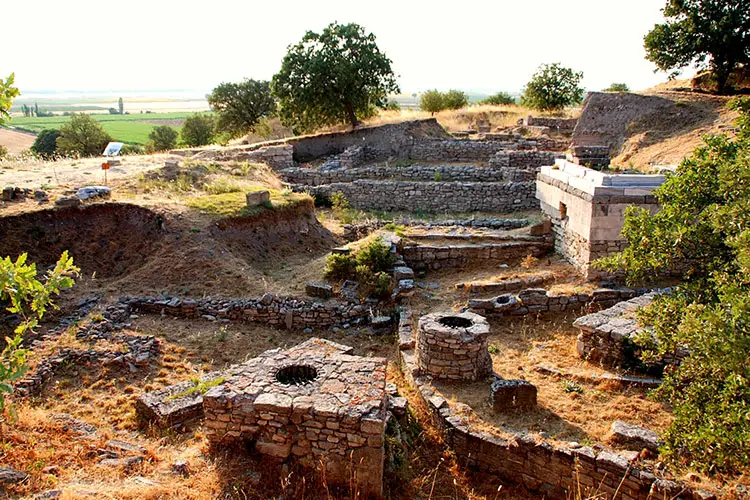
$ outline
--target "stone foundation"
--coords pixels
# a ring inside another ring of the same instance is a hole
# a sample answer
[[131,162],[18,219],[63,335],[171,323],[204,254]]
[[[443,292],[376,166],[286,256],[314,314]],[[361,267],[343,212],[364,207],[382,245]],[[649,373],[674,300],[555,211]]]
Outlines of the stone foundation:
[[488,349],[487,339],[489,332],[489,325],[484,317],[468,312],[461,313],[447,312],[430,314],[420,318],[417,341],[418,363],[421,372],[439,379],[474,381],[489,376],[492,370],[492,364]]
[[537,257],[548,253],[552,248],[552,244],[545,241],[530,242],[525,240],[516,242],[461,244],[444,246],[417,244],[410,244],[402,247],[402,255],[405,262],[415,270],[433,270],[447,268],[460,268],[475,265],[485,264],[489,261],[500,263],[505,263],[521,259],[529,255]]
[[382,497],[386,411],[385,373],[387,361],[383,358],[366,358],[344,354],[339,345],[320,339],[311,339],[289,350],[273,350],[230,370],[222,384],[211,389],[203,396],[207,440],[214,447],[236,442],[251,443],[258,452],[282,461],[291,460],[308,468],[323,469],[328,483],[351,485],[364,497]]

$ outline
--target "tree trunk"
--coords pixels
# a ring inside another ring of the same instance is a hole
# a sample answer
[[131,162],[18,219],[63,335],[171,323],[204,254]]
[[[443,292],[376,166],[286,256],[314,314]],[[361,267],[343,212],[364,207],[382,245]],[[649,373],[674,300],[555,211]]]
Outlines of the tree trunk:
[[348,118],[353,129],[357,127],[359,123],[354,112],[352,105],[349,101],[344,103]]
[[714,64],[714,73],[716,77],[717,81],[717,94],[724,94],[728,92],[727,83],[732,71],[735,65],[729,62],[725,62],[721,64]]

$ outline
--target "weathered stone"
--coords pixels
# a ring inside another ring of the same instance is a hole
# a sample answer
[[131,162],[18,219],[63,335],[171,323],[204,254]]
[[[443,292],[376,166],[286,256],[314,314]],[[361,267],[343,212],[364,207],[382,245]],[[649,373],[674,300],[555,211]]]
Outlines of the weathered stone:
[[310,282],[306,284],[305,290],[308,296],[317,297],[327,299],[333,297],[333,289],[331,285],[320,283],[314,283]]
[[252,191],[246,193],[246,200],[247,206],[251,208],[257,206],[266,204],[270,202],[270,192],[266,190],[260,190],[258,191]]
[[11,467],[4,466],[0,466],[0,484],[15,484],[23,481],[28,478],[28,474],[24,472],[18,470]]
[[111,195],[111,188],[104,186],[87,186],[79,189],[76,194],[76,197],[81,200],[85,200],[97,198],[109,198]]
[[612,423],[610,430],[612,434],[610,440],[614,443],[624,447],[638,451],[644,448],[657,452],[662,442],[656,433],[648,429],[618,420]]
[[489,325],[483,316],[469,312],[457,313],[451,311],[426,315],[420,318],[417,339],[418,366],[421,371],[437,378],[459,380],[477,380],[490,374],[492,363],[487,347],[487,338],[489,334]]
[[527,409],[536,407],[537,401],[537,387],[524,380],[516,380],[496,379],[491,386],[491,398],[494,410],[498,412],[502,412],[520,408]]
[[75,206],[81,205],[81,199],[74,197],[61,197],[55,201],[55,205],[62,207],[66,207]]

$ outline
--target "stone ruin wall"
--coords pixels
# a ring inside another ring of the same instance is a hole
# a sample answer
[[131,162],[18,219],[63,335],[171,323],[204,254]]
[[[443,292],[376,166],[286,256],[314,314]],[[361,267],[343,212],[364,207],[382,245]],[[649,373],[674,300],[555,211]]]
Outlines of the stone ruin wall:
[[251,323],[260,323],[278,327],[283,326],[289,329],[322,328],[349,323],[365,322],[369,316],[369,311],[361,304],[332,302],[319,302],[291,297],[281,297],[267,294],[257,299],[206,299],[198,300],[173,298],[167,299],[155,297],[139,297],[124,300],[132,310],[155,314],[166,314],[172,316],[188,318],[203,318],[211,320],[219,320],[226,319]]
[[529,255],[537,257],[547,254],[552,248],[552,244],[544,241],[537,242],[511,242],[439,246],[420,244],[413,244],[404,246],[401,251],[402,256],[407,265],[416,270],[433,270],[449,268],[461,268],[484,263],[488,261],[505,262],[521,259]]
[[354,208],[394,211],[399,210],[408,211],[422,210],[432,212],[461,212],[474,211],[509,212],[538,208],[538,202],[534,196],[534,183],[450,182],[422,182],[358,180],[350,183],[336,183],[306,188],[311,195],[330,197],[333,193],[341,192]]
[[661,478],[631,462],[631,458],[606,447],[591,447],[573,443],[566,445],[540,440],[526,432],[515,432],[506,428],[504,432],[512,434],[511,438],[503,438],[471,425],[473,410],[466,405],[452,402],[442,395],[420,371],[414,349],[414,334],[407,314],[402,315],[404,325],[399,327],[399,360],[407,382],[415,389],[417,395],[446,439],[446,443],[455,452],[460,463],[481,472],[495,475],[510,482],[523,484],[526,488],[553,500],[566,500],[578,490],[586,494],[594,493],[624,500],[650,500],[657,498],[712,498],[711,492],[699,491],[694,492],[681,483]]

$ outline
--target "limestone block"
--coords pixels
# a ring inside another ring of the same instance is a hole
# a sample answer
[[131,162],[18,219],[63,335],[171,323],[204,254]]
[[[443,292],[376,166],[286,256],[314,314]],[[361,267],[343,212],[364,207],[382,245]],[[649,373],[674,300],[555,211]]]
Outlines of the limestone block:
[[270,192],[266,190],[261,190],[259,191],[251,191],[246,194],[246,198],[247,206],[251,208],[257,206],[269,203],[270,201]]

